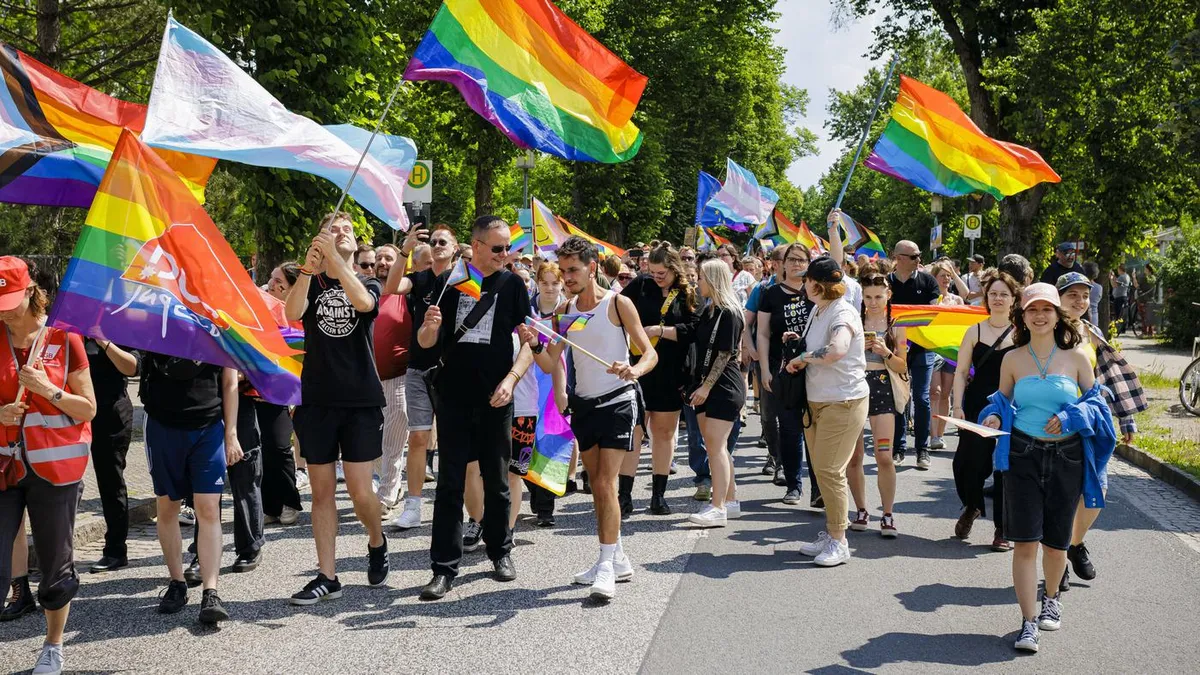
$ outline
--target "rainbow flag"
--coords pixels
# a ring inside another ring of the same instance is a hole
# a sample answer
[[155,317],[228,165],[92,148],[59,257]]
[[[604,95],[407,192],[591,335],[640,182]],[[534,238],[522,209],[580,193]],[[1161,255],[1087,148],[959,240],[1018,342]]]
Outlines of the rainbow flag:
[[141,349],[238,369],[266,400],[279,404],[300,403],[300,364],[295,350],[289,347],[278,321],[233,251],[189,189],[165,161],[128,131],[121,134],[95,197],[50,314],[51,325]]
[[[140,134],[146,121],[147,107],[118,100],[67,77],[8,45],[0,43],[0,202],[53,206],[89,208],[124,128]],[[204,187],[217,161],[159,149],[156,153],[177,173],[197,199],[203,200]]]
[[711,228],[704,226],[699,226],[697,232],[697,245],[696,247],[698,251],[711,251],[723,245],[730,244],[730,240],[719,235]]
[[626,250],[592,236],[563,218],[555,216],[556,220],[561,228],[570,234],[579,236],[587,240],[595,245],[602,256],[607,257],[613,256],[622,257],[626,254]]
[[536,425],[535,440],[532,457],[525,480],[542,487],[559,496],[565,494],[571,456],[575,438],[567,420],[558,409],[554,399],[552,376],[535,367],[538,382],[539,412]]
[[984,307],[967,306],[898,305],[892,305],[892,315],[896,326],[905,328],[908,341],[932,351],[953,362],[957,362],[959,348],[968,328],[988,319],[988,312]]
[[549,207],[534,197],[532,203],[532,212],[534,227],[534,240],[538,251],[546,253],[553,253],[557,248],[570,234],[561,225],[558,219]]
[[933,193],[954,197],[977,192],[987,193],[998,199],[1021,192],[1043,182],[1060,182],[1060,177],[1035,150],[987,137],[949,96],[914,79],[901,75],[901,87],[888,124],[865,163],[870,168]]
[[481,287],[483,278],[481,271],[465,260],[460,258],[451,272],[447,280],[447,285],[454,288],[478,301],[481,297],[482,293]]
[[868,228],[855,220],[843,211],[836,211],[836,216],[844,244],[854,246],[856,256],[861,254],[866,255],[870,258],[887,257],[887,251],[878,236]]
[[548,0],[445,0],[408,65],[404,77],[409,80],[441,80],[455,85],[469,106],[521,147],[534,149],[571,160],[612,163],[630,160],[641,147],[642,135],[631,119],[648,81],[582,29]]
[[557,328],[557,332],[564,335],[570,332],[574,332],[582,330],[593,316],[593,313],[576,313],[572,314],[560,314],[554,315],[554,324]]
[[827,254],[828,250],[826,243],[812,232],[803,220],[800,225],[793,224],[782,211],[776,209],[772,213],[767,226],[777,233],[770,238],[776,246],[797,243],[803,244],[809,251],[812,256]]
[[510,226],[510,240],[511,252],[516,253],[523,251],[529,247],[529,253],[533,253],[532,245],[533,243],[533,238],[531,233],[524,230],[519,223],[512,223]]

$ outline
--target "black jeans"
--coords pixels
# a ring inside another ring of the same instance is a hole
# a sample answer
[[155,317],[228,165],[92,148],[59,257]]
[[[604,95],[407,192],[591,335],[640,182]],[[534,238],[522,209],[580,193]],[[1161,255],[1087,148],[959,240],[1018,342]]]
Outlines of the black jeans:
[[[787,410],[773,391],[764,400],[777,420],[778,428],[777,448],[779,461],[783,468],[788,491],[795,490],[802,491],[800,476],[804,455],[807,450],[801,425],[799,409]],[[820,492],[810,460],[808,470],[812,492],[814,499]]]
[[286,407],[262,401],[255,401],[255,408],[262,441],[262,508],[265,515],[279,517],[284,505],[301,511],[301,499],[296,485],[295,462],[292,450],[292,440],[293,428],[291,418]]
[[526,482],[530,495],[530,506],[531,510],[536,516],[543,517],[552,516],[555,509],[556,499],[556,495],[548,490],[538,485]]
[[80,586],[74,563],[73,536],[77,509],[82,493],[82,482],[61,486],[55,486],[34,474],[26,463],[26,476],[16,485],[0,492],[0,588],[7,591],[10,580],[13,543],[19,531],[22,513],[28,513],[41,579],[38,588],[38,600],[44,609],[57,610],[67,605],[75,596]]
[[98,406],[97,414],[92,423],[93,438],[91,448],[92,466],[96,479],[106,526],[105,543],[102,555],[118,558],[126,558],[129,525],[127,485],[124,474],[127,463],[127,454],[131,443],[133,410],[131,402],[125,397],[107,405]]
[[[263,467],[263,454],[260,448],[245,451],[245,457],[236,464],[227,467],[227,481],[233,500],[234,521],[233,525],[235,554],[239,556],[251,556],[261,550],[265,542],[262,493]],[[196,521],[193,542],[188,552],[197,553],[196,539],[199,535],[200,521]]]
[[511,455],[513,407],[512,403],[502,408],[493,408],[485,401],[472,405],[444,398],[434,389],[436,415],[444,423],[439,425],[439,461],[430,553],[432,573],[456,577],[463,554],[462,537],[465,479],[467,464],[478,459],[484,490],[484,506],[483,537],[489,558],[494,561],[507,556],[513,547],[512,532],[508,526],[510,495],[508,484],[508,468]]
[[[989,476],[994,474],[993,509],[993,521],[997,529],[1002,529],[1003,520],[1003,483],[1002,472],[993,472],[993,452],[995,445],[995,439],[986,439],[974,433],[960,430],[959,443],[953,459],[953,472],[956,490],[963,506],[967,508],[978,508],[983,515],[987,514],[984,493],[984,484]],[[973,420],[977,415],[972,416],[968,411],[966,419]]]

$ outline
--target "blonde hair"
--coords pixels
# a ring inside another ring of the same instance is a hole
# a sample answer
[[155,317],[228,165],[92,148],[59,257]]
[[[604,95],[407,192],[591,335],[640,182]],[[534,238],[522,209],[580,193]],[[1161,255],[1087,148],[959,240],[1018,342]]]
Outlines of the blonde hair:
[[725,309],[738,315],[741,311],[742,306],[732,288],[732,275],[727,264],[719,259],[711,259],[699,266],[699,277],[709,286],[711,303],[706,311],[713,312],[716,307]]

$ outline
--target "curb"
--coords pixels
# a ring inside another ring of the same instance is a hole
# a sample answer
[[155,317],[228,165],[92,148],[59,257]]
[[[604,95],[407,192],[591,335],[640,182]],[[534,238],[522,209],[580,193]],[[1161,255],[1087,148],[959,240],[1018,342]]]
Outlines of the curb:
[[[107,529],[106,523],[102,514],[96,513],[90,515],[82,522],[77,522],[74,533],[74,547],[78,549],[103,539]],[[130,499],[128,508],[129,518],[129,524],[131,528],[153,520],[156,515],[156,500],[152,498],[145,498],[141,499]],[[32,546],[30,550],[32,557],[33,553]]]
[[1124,444],[1118,444],[1116,448],[1116,454],[1146,471],[1156,478],[1165,482],[1179,489],[1195,500],[1200,501],[1200,480],[1177,468],[1163,462],[1159,459],[1135,447]]

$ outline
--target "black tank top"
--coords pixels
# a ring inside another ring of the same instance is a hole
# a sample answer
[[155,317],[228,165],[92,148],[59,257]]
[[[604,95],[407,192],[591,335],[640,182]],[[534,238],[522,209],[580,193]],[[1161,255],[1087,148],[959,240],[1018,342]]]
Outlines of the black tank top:
[[982,363],[985,356],[990,349],[992,343],[979,341],[973,348],[971,356],[971,363],[974,369],[974,373],[970,382],[965,389],[963,404],[969,421],[976,421],[974,419],[987,403],[987,398],[998,389],[1000,382],[1001,365],[1005,354],[1015,347],[996,348],[987,359],[986,363]]

